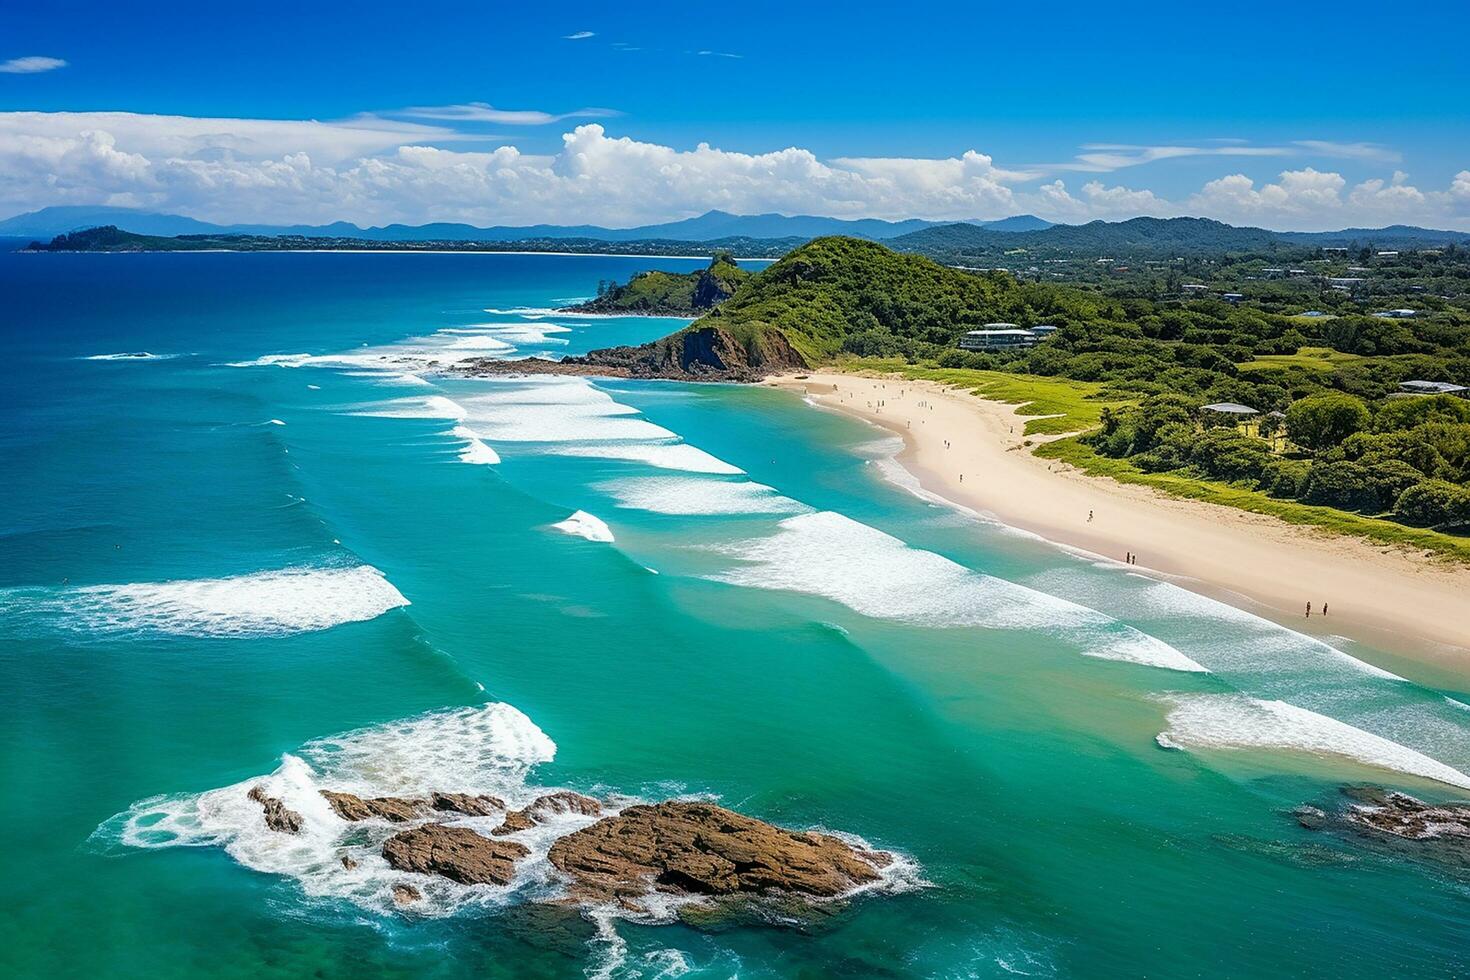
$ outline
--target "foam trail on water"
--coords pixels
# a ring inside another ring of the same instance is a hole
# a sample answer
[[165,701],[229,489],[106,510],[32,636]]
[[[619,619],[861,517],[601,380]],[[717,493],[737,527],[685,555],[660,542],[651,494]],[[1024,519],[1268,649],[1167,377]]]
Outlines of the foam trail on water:
[[410,602],[375,567],[361,565],[350,567],[297,567],[224,578],[74,587],[57,591],[27,589],[27,609],[47,614],[63,627],[91,632],[147,632],[200,637],[244,637],[282,635],[326,629],[344,623],[369,620]]
[[718,475],[742,475],[743,470],[692,445],[682,443],[628,443],[557,444],[546,451],[557,455],[622,460],[643,463],[657,468]]
[[740,562],[737,567],[709,576],[716,580],[741,586],[792,591],[821,596],[840,603],[865,616],[941,628],[969,627],[1050,631],[1080,645],[1086,655],[1184,671],[1204,671],[1203,667],[1166,643],[1086,607],[996,577],[978,573],[933,552],[913,548],[893,536],[834,512],[822,510],[781,520],[775,535],[711,548]]
[[806,505],[778,493],[771,487],[748,480],[730,481],[697,477],[660,476],[627,478],[596,484],[595,489],[612,496],[620,507],[673,515],[701,516],[747,514],[789,514],[810,510]]
[[92,361],[110,361],[159,360],[172,358],[176,355],[169,354],[159,354],[146,351],[126,352],[99,354],[87,356],[82,359]]
[[1441,782],[1456,787],[1470,790],[1470,776],[1406,746],[1320,714],[1279,700],[1261,700],[1240,695],[1192,695],[1176,697],[1167,718],[1168,728],[1156,738],[1164,748],[1197,749],[1273,749],[1332,755],[1377,767]]
[[554,528],[568,534],[585,538],[590,541],[609,542],[614,541],[614,536],[606,523],[599,518],[584,511],[578,510],[564,520],[551,525]]

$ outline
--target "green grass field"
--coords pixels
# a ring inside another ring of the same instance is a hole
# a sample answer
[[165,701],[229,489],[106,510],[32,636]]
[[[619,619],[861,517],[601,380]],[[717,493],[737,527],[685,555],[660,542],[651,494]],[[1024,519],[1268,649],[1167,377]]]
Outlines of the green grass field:
[[1330,372],[1340,365],[1364,359],[1362,355],[1342,353],[1329,348],[1315,347],[1303,347],[1297,353],[1288,355],[1262,355],[1249,362],[1244,362],[1236,365],[1237,369],[1243,371],[1273,371],[1293,367],[1298,367],[1321,372]]

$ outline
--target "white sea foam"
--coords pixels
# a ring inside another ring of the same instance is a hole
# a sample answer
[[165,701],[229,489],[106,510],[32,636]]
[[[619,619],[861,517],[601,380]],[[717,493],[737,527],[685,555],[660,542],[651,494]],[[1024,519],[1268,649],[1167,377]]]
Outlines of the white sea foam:
[[286,423],[282,420],[273,418],[268,421],[268,424],[279,426],[284,426]]
[[365,406],[353,412],[353,414],[376,417],[437,419],[457,421],[465,419],[468,411],[463,406],[451,399],[441,395],[432,395],[425,397],[401,398]]
[[[1174,621],[1192,633],[1187,644],[1193,655],[1212,670],[1279,674],[1294,673],[1321,677],[1324,671],[1354,674],[1402,682],[1399,676],[1361,660],[1324,641],[1229,604],[1164,581],[1135,576],[1123,597],[1130,616]],[[1030,583],[1043,590],[1071,595],[1084,602],[1101,603],[1111,594],[1109,580],[1062,569],[1028,579]]]
[[775,535],[713,547],[741,563],[710,578],[741,586],[801,592],[832,599],[866,616],[937,628],[969,627],[1050,631],[1080,645],[1086,655],[1184,671],[1205,669],[1164,642],[1088,608],[1051,595],[968,569],[935,553],[911,547],[888,534],[834,512],[822,510],[781,520]]
[[605,542],[613,542],[614,536],[607,524],[599,518],[584,511],[578,510],[564,520],[550,526],[571,535],[583,537],[590,541]]
[[608,443],[560,444],[550,447],[547,451],[556,455],[622,460],[643,463],[657,468],[720,475],[741,475],[743,470],[692,445],[682,443]]
[[1168,727],[1156,740],[1165,748],[1196,749],[1252,749],[1289,750],[1336,756],[1470,790],[1470,776],[1406,746],[1317,713],[1277,700],[1266,701],[1239,695],[1189,695],[1176,697],[1167,718]]
[[[539,791],[525,782],[533,766],[552,760],[557,747],[529,718],[510,705],[498,704],[436,712],[307,743],[298,753],[285,755],[274,772],[209,792],[147,798],[103,824],[93,836],[93,844],[139,847],[220,846],[239,863],[254,870],[294,878],[307,896],[348,900],[381,913],[393,910],[392,884],[410,880],[425,896],[416,913],[441,916],[468,905],[499,906],[524,887],[554,888],[544,856],[548,842],[533,834],[517,836],[536,853],[521,862],[519,879],[506,887],[460,885],[438,876],[408,874],[392,870],[381,855],[381,842],[399,828],[377,821],[350,824],[337,816],[319,793],[323,788],[368,796],[424,794],[432,790],[494,794],[516,807],[528,803]],[[300,834],[279,833],[265,827],[261,806],[246,795],[257,785],[304,818]],[[560,834],[590,823],[593,818],[573,814],[557,817]],[[485,832],[499,821],[499,817],[456,820]],[[350,852],[358,866],[345,869],[340,857]]]
[[562,443],[582,443],[602,441],[627,441],[656,442],[676,439],[675,434],[640,417],[636,409],[618,402],[583,379],[574,379],[577,383],[556,382],[550,383],[514,384],[463,400],[467,416],[486,437],[494,441]]
[[660,476],[623,478],[597,484],[594,488],[613,497],[620,507],[673,515],[793,514],[809,510],[806,505],[780,494],[768,486],[747,480],[732,481],[701,477]]
[[159,354],[146,351],[126,352],[100,354],[87,356],[83,359],[93,361],[135,361],[168,359],[176,356],[171,354]]
[[74,587],[35,596],[30,607],[53,614],[61,626],[88,631],[121,632],[139,631],[202,637],[240,637],[281,635],[326,629],[344,623],[369,620],[410,602],[374,567],[361,565],[350,567],[297,567],[224,578]]
[[464,440],[466,444],[459,455],[459,459],[465,463],[485,465],[495,465],[500,463],[501,459],[494,449],[483,442],[479,434],[472,429],[462,424],[454,427],[450,434],[456,438]]

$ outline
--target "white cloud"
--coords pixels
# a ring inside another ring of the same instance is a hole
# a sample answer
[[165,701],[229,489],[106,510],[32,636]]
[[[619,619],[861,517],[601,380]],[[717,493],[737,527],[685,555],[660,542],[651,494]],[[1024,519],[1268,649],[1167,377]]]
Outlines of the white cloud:
[[1444,190],[1421,189],[1401,172],[1352,184],[1340,174],[1306,167],[1260,183],[1239,172],[1210,181],[1193,195],[1169,199],[1146,187],[1110,185],[1094,179],[1071,191],[1061,179],[1039,184],[1040,171],[1002,167],[975,149],[947,158],[859,157],[823,159],[801,146],[749,154],[702,144],[686,149],[611,135],[600,124],[586,123],[566,133],[553,153],[533,154],[507,144],[490,150],[460,146],[456,122],[542,123],[548,114],[472,104],[420,110],[419,122],[365,115],[339,121],[218,119],[121,113],[0,112],[0,215],[56,204],[119,203],[227,222],[310,223],[344,219],[364,223],[458,220],[484,224],[583,223],[630,225],[673,219],[716,208],[739,213],[807,213],[846,217],[985,219],[1027,212],[1069,222],[1148,215],[1195,214],[1269,227],[1315,229],[1400,222],[1470,228],[1470,170],[1461,171]]
[[582,40],[591,38],[595,36],[595,32],[583,30],[562,37],[563,39],[574,40]]
[[1061,179],[1040,186],[1034,195],[1029,196],[1027,209],[1039,212],[1057,220],[1079,222],[1097,219],[1121,219],[1144,215],[1162,217],[1175,216],[1178,212],[1178,206],[1156,196],[1152,191],[1132,189],[1120,186],[1108,187],[1096,179],[1083,185],[1081,198],[1072,195]]
[[62,68],[69,64],[66,60],[52,57],[40,56],[28,56],[11,59],[0,63],[0,73],[17,74],[28,74],[46,72]]
[[617,110],[594,107],[587,107],[565,113],[556,114],[533,110],[511,110],[499,109],[486,103],[476,102],[455,105],[410,107],[385,114],[414,118],[456,122],[485,122],[504,125],[544,125],[575,118],[610,117],[621,115]]
[[1403,156],[1397,151],[1377,143],[1363,142],[1340,142],[1321,140],[1295,140],[1292,145],[1299,147],[1316,156],[1398,163]]

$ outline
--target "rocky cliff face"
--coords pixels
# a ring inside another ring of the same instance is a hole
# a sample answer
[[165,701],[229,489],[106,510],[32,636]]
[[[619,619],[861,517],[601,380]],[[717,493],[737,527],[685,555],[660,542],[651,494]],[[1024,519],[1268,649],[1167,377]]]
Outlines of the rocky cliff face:
[[719,325],[690,328],[649,344],[602,349],[556,361],[535,358],[513,361],[478,359],[461,363],[460,370],[472,375],[511,374],[555,374],[667,379],[686,381],[718,381],[753,382],[775,373],[807,369],[809,365],[777,329],[756,333],[751,341],[743,344],[729,329]]

